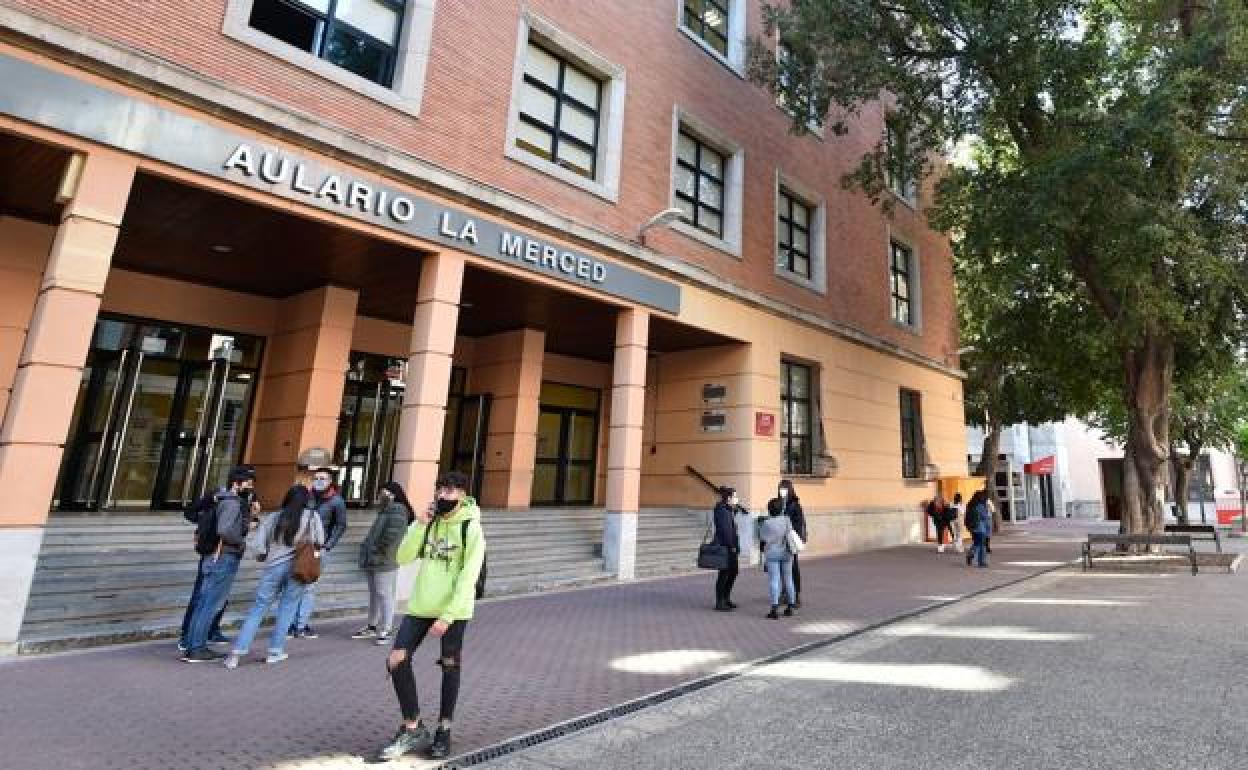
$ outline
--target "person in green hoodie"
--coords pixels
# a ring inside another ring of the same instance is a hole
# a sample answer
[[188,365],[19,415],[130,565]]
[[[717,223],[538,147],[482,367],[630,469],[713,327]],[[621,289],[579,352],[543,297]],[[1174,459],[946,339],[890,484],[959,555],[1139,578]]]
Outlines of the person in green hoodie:
[[[428,510],[419,512],[400,543],[396,559],[400,566],[418,561],[418,570],[412,582],[408,604],[387,663],[404,721],[392,741],[380,753],[380,760],[389,761],[413,752],[426,752],[430,759],[443,759],[450,755],[450,727],[460,688],[462,650],[466,626],[473,616],[478,577],[485,561],[486,545],[477,504],[466,492],[468,481],[463,473],[449,472],[438,480],[436,498]],[[415,680],[410,661],[414,651],[429,634],[440,639],[442,676],[439,722],[433,735],[421,719]]]

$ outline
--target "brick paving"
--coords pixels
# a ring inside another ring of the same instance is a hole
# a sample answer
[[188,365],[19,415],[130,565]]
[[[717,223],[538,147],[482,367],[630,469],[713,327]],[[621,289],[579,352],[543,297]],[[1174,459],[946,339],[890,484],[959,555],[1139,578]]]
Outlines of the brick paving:
[[[956,554],[937,555],[930,546],[908,546],[860,554],[802,561],[804,606],[797,618],[767,621],[765,577],[756,569],[743,569],[734,597],[742,607],[734,614],[711,612],[714,576],[710,573],[486,602],[468,631],[462,692],[454,735],[456,753],[466,752],[746,662],[975,591],[1006,583],[1075,558],[1084,527],[1066,522],[1043,522],[994,539],[994,566],[988,570],[966,569]],[[384,667],[386,648],[347,638],[359,620],[324,623],[320,639],[289,642],[290,661],[275,667],[259,662],[264,636],[253,649],[253,660],[231,673],[219,665],[183,665],[169,641],[0,662],[0,740],[7,766],[27,770],[89,768],[270,768],[339,767],[360,764],[392,735],[398,712]],[[436,644],[418,650],[416,669],[425,713],[435,712],[440,669],[435,668]],[[392,766],[421,766],[415,761]]]

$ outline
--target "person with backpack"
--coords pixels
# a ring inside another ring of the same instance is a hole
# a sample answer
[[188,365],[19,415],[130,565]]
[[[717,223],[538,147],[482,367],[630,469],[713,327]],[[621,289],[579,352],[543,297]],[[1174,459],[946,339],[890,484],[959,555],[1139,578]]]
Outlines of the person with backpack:
[[[179,651],[185,653],[188,648],[189,629],[194,608],[202,589],[202,576],[201,569],[204,556],[200,555],[200,564],[196,570],[196,578],[182,620],[178,646]],[[209,514],[215,507],[217,499],[215,490],[203,494],[184,509],[183,515],[187,522],[197,525],[196,534],[197,538],[200,517]],[[221,631],[221,620],[229,604],[228,599],[215,617],[209,632],[209,644],[228,644],[232,641]],[[240,499],[253,516],[259,511],[260,505],[255,499],[255,489],[245,488],[240,491]],[[237,466],[250,472],[254,481],[254,465]]]
[[797,534],[794,525],[783,507],[773,509],[769,504],[769,515],[759,520],[757,526],[757,535],[763,554],[764,563],[769,579],[770,610],[766,617],[770,619],[779,619],[778,611],[782,589],[782,583],[786,598],[786,608],[783,614],[787,617],[792,616],[795,606],[793,597],[797,597],[797,591],[794,585],[793,568],[795,550],[790,539],[790,534]]
[[254,487],[254,470],[240,466],[231,469],[228,478],[228,486],[215,493],[215,504],[207,511],[199,515],[196,537],[196,550],[203,557],[200,562],[200,594],[195,602],[187,635],[186,648],[182,661],[190,663],[214,662],[225,656],[208,648],[212,624],[223,610],[233,584],[246,544],[246,538],[250,528],[250,514],[244,510],[240,494]]
[[716,603],[714,609],[718,611],[730,611],[736,609],[737,605],[731,601],[731,593],[738,574],[739,541],[735,515],[739,507],[739,499],[735,489],[725,486],[718,489],[720,499],[713,512],[714,536],[712,542],[728,549],[729,559],[727,568],[718,570],[716,585]]
[[951,511],[944,498],[942,493],[938,490],[933,498],[926,506],[926,513],[932,521],[937,542],[937,553],[945,553],[945,535],[947,531],[952,542],[953,538]]
[[372,639],[378,646],[389,643],[394,613],[398,548],[410,521],[415,517],[402,486],[393,480],[382,485],[381,493],[382,505],[369,531],[360,547],[359,566],[367,576],[369,595],[368,625],[351,635],[355,639]]
[[257,559],[265,564],[260,578],[255,600],[241,628],[232,650],[223,663],[227,669],[235,669],[247,654],[270,605],[277,601],[276,621],[269,643],[265,664],[280,663],[289,657],[284,651],[286,636],[284,631],[291,623],[307,585],[298,573],[296,558],[300,548],[309,547],[313,558],[318,558],[325,539],[320,518],[310,506],[309,491],[300,484],[289,489],[283,500],[281,510],[269,514],[263,518],[250,540]]
[[[476,502],[466,493],[468,478],[460,472],[449,472],[437,481],[436,498],[428,510],[421,511],[407,531],[395,557],[399,565],[418,563],[408,604],[387,663],[403,719],[393,740],[381,750],[379,757],[384,762],[422,751],[432,760],[445,759],[451,752],[451,726],[460,688],[463,643],[467,624],[473,618],[475,602],[482,592],[486,558],[486,543]],[[411,659],[415,650],[429,634],[440,640],[442,677],[439,721],[433,734],[422,720]]]
[[976,490],[968,504],[964,523],[968,530],[972,533],[973,543],[966,555],[966,563],[968,567],[975,561],[980,569],[988,566],[986,544],[992,530],[992,514],[987,503],[987,493],[983,490]]
[[[783,479],[778,483],[777,496],[768,502],[768,516],[787,516],[796,532],[803,542],[807,542],[807,526],[802,507],[791,480]],[[787,603],[794,608],[801,608],[800,592],[802,587],[800,568],[797,553],[792,553],[792,561],[793,587],[797,593],[786,595]]]
[[[337,546],[347,528],[347,511],[344,499],[333,479],[333,468],[319,467],[312,471],[311,490],[314,507],[320,516],[325,536],[325,542],[321,554],[322,571],[327,570],[331,559],[331,553]],[[315,639],[318,635],[309,624],[315,607],[316,587],[312,584],[304,593],[299,605],[297,616],[288,633],[297,638]]]

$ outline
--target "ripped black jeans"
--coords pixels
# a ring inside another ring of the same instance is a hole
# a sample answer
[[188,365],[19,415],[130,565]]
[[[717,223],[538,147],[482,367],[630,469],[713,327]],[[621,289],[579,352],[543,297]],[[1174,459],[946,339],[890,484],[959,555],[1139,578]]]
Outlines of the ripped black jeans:
[[[398,665],[387,663],[404,720],[409,722],[418,719],[420,712],[415,678],[412,668],[412,654],[428,634],[437,619],[404,615],[394,643],[393,650],[403,650],[405,654],[404,660]],[[455,621],[441,638],[441,656],[437,662],[442,668],[440,720],[448,722],[452,719],[460,688],[462,650],[467,621]]]

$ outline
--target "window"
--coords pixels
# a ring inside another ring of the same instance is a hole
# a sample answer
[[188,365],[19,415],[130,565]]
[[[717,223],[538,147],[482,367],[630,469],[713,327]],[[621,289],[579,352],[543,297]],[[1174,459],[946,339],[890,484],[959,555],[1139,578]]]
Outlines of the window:
[[683,211],[682,220],[719,238],[724,237],[725,185],[725,156],[682,129],[677,137],[677,158],[674,181],[676,206]]
[[542,47],[529,41],[519,101],[519,122],[516,139],[517,146],[586,178],[595,178],[599,135],[599,120],[602,86],[599,80]]
[[886,128],[886,179],[889,189],[902,200],[912,205],[917,204],[917,192],[916,171],[906,135],[891,122]]
[[922,425],[920,393],[902,388],[900,392],[900,406],[902,449],[902,477],[908,479],[916,479],[921,477],[921,466],[925,452]]
[[605,59],[598,52],[537,14],[525,11],[520,14],[504,153],[505,157],[557,179],[566,184],[614,202],[618,199],[622,146],[626,77],[624,68]]
[[781,187],[778,193],[777,218],[777,263],[779,268],[785,270],[807,279],[811,279],[811,230],[814,217],[812,208],[793,195],[788,189]]
[[729,20],[732,0],[685,0],[683,24],[687,29],[704,42],[713,50],[726,57],[729,50]]
[[912,286],[913,256],[910,249],[894,240],[890,244],[890,281],[892,318],[898,323],[914,327]]
[[403,0],[254,0],[248,21],[250,27],[373,82],[385,86],[390,86],[395,74],[404,6]]
[[813,454],[812,437],[813,431],[812,394],[812,367],[784,360],[781,375],[781,396],[783,415],[781,430],[782,472],[786,474],[811,474],[813,470]]
[[[823,118],[815,103],[815,88],[809,83],[799,84],[795,89],[806,103],[806,129],[816,135],[821,137]],[[792,54],[790,48],[782,42],[777,44],[776,53],[779,75],[780,85],[787,90],[789,86],[789,78],[784,67]],[[785,96],[781,94],[777,99],[777,105],[789,115],[796,117],[795,109],[786,102]]]

